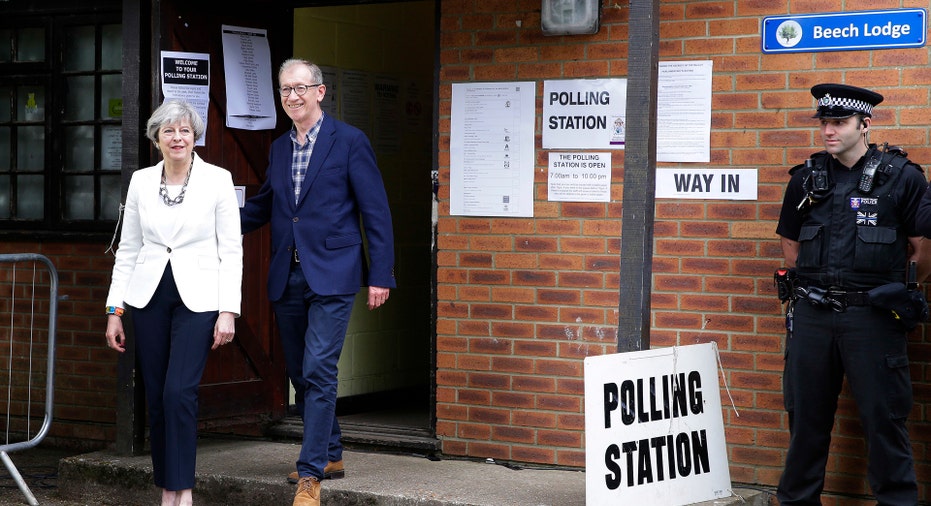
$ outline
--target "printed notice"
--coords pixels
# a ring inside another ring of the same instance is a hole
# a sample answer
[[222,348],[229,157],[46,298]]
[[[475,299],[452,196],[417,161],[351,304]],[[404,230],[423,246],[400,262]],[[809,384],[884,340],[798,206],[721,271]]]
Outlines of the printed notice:
[[450,180],[450,215],[533,217],[534,126],[535,122],[535,82],[502,82],[497,83],[454,83],[452,92],[450,155],[451,159]]
[[549,152],[548,188],[548,201],[584,202],[608,202],[610,198],[611,168],[611,152],[595,153],[579,153]]
[[276,94],[273,88],[270,53],[266,30],[260,29],[221,25],[227,98],[227,114],[226,123],[228,127],[250,130],[274,129],[276,122]]
[[656,177],[655,198],[691,199],[740,200],[757,200],[758,178],[757,169],[723,169],[703,168],[697,169],[675,168],[661,168],[656,170]]
[[339,70],[339,83],[340,89],[338,97],[339,101],[339,108],[342,120],[362,130],[370,140],[374,138],[371,122],[372,118],[372,109],[371,102],[373,88],[373,76],[366,72],[353,70]]
[[[162,89],[165,99],[179,99],[188,102],[201,116],[205,124],[205,132],[208,122],[209,88],[209,71],[210,55],[205,53],[197,53],[166,51],[161,51],[161,75]],[[205,134],[195,144],[201,146],[205,145]]]
[[669,61],[659,63],[657,89],[658,108],[657,112],[656,143],[657,147],[656,158],[658,162],[710,162],[711,99],[712,91],[712,61]]

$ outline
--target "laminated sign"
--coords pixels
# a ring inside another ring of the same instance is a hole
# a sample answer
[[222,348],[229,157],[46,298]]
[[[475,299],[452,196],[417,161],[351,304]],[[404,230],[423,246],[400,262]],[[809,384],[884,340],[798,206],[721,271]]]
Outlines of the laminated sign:
[[586,447],[586,506],[629,504],[657,506],[676,506],[732,496],[726,450],[717,366],[715,343],[702,344],[589,357],[584,360]]

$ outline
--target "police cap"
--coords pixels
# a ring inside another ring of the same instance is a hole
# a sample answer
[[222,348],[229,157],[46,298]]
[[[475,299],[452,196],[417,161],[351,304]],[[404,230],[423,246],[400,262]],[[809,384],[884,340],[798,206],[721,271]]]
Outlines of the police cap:
[[881,102],[884,97],[880,94],[863,88],[842,84],[825,83],[816,85],[811,88],[811,93],[817,101],[818,105],[817,111],[813,118],[824,118],[841,119],[860,114],[871,117],[872,108]]

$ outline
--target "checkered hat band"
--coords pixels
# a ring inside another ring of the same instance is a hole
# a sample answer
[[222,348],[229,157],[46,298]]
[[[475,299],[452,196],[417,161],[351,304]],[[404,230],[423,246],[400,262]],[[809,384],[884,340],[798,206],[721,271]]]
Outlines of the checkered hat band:
[[871,115],[872,105],[865,101],[856,99],[831,97],[829,94],[819,99],[819,106],[833,108],[838,108],[862,112]]

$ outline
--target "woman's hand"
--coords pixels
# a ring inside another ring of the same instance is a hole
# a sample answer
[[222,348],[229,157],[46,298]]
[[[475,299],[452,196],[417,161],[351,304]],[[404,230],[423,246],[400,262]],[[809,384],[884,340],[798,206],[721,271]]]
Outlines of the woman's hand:
[[234,313],[228,312],[220,312],[215,326],[213,338],[215,339],[211,349],[215,349],[222,345],[230,343],[233,340],[235,332],[235,317]]
[[121,318],[120,316],[114,315],[108,315],[108,319],[106,333],[107,344],[109,348],[113,349],[121,353],[125,351],[125,341],[126,339]]

